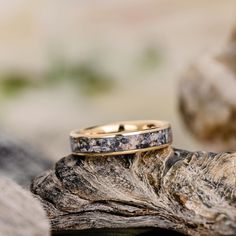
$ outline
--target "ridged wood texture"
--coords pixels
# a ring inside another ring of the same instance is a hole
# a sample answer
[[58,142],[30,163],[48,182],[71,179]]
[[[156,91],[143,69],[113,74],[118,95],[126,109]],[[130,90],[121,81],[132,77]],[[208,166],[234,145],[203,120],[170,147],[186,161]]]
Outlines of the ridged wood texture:
[[107,228],[157,227],[171,229],[189,235],[236,235],[236,197],[235,193],[236,187],[236,153],[220,153],[192,152],[169,148],[160,150],[123,156],[93,157],[84,157],[72,155],[66,156],[56,163],[55,168],[43,173],[34,179],[31,189],[43,203],[50,219],[53,230]]

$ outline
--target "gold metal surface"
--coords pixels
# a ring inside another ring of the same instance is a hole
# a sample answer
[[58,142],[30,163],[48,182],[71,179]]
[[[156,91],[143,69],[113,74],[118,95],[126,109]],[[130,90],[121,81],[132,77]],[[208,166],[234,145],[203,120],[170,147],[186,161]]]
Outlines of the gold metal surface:
[[168,128],[171,127],[169,123],[165,121],[151,120],[141,120],[137,121],[124,121],[112,123],[111,124],[95,126],[84,129],[72,131],[70,134],[70,136],[75,138],[80,137],[89,137],[93,138],[108,137],[114,137],[118,135],[125,135],[123,136],[134,134],[149,133],[151,129],[153,131],[157,130],[156,131]]
[[[118,155],[135,153],[140,152],[149,151],[164,148],[168,146],[172,143],[172,136],[171,127],[169,123],[165,121],[151,120],[140,120],[138,121],[126,121],[116,122],[105,125],[100,125],[87,128],[79,130],[72,131],[70,135],[72,147],[72,152],[77,155],[98,156]],[[111,144],[111,138],[116,143],[118,142],[119,149],[112,146],[115,144]],[[128,140],[126,144],[119,140],[122,136],[126,140]],[[156,135],[155,138],[149,138],[152,136],[144,136],[149,133],[152,135]],[[103,141],[98,144],[96,140]],[[82,147],[78,144],[82,141]],[[163,138],[164,136],[164,141],[159,141]]]

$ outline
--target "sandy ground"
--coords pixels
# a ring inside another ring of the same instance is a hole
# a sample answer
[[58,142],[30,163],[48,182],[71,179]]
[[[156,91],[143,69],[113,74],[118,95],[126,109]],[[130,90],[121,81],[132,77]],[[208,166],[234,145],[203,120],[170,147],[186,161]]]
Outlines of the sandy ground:
[[[87,98],[79,94],[75,94],[69,86],[62,86],[55,89],[48,89],[31,91],[16,99],[3,104],[1,111],[1,126],[4,131],[29,141],[42,148],[55,160],[69,153],[68,134],[71,129],[117,120],[136,119],[163,119],[168,120],[172,123],[174,132],[174,145],[183,148],[194,150],[208,147],[201,145],[188,134],[180,120],[177,109],[178,80],[186,67],[203,54],[207,52],[220,49],[226,40],[233,26],[236,22],[236,0],[221,1],[223,0],[201,0],[195,1],[191,0],[137,0],[103,1],[47,1],[25,1],[20,6],[17,0],[11,4],[0,3],[0,49],[3,53],[0,57],[0,69],[11,68],[17,68],[33,73],[38,73],[48,67],[51,51],[56,50],[68,60],[75,60],[92,57],[99,58],[100,66],[114,77],[117,81],[117,87],[109,93],[96,98]],[[149,45],[158,49],[161,55],[161,61],[160,65],[143,73],[136,61]]]

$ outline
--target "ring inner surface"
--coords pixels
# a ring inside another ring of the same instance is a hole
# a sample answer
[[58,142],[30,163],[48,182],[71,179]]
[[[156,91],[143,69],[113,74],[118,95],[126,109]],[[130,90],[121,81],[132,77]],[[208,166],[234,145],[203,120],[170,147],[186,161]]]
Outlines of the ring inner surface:
[[110,134],[130,132],[142,131],[146,130],[155,129],[161,127],[161,125],[153,122],[149,122],[151,123],[141,123],[133,124],[123,123],[106,125],[93,127],[85,129],[84,128],[84,133],[89,134],[87,135],[105,134]]

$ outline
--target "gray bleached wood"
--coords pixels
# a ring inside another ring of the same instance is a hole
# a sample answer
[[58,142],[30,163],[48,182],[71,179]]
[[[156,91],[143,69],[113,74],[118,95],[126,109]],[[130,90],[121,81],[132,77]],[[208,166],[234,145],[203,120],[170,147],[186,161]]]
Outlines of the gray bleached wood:
[[53,230],[76,230],[98,228],[118,228],[157,227],[171,229],[189,235],[236,235],[236,206],[235,197],[236,183],[235,173],[236,153],[222,153],[192,152],[169,148],[149,152],[133,154],[122,156],[94,157],[85,157],[70,155],[57,162],[54,169],[48,171],[35,178],[31,187],[32,192],[42,201],[50,219]]
[[44,157],[43,153],[39,151],[34,149],[31,145],[21,142],[13,138],[3,134],[1,134],[0,137],[0,177],[5,176],[12,179],[19,184],[25,187],[29,187],[32,179],[43,171],[46,170],[52,166],[52,162],[45,157]]
[[0,179],[0,236],[50,236],[50,227],[49,222],[43,209],[39,202],[33,197],[31,193],[25,190],[9,179],[2,177]]

